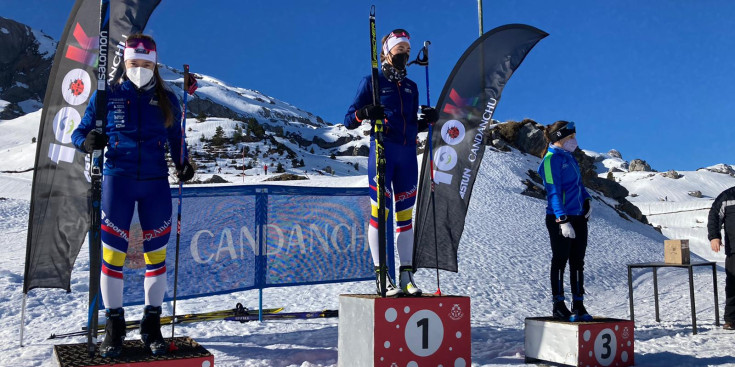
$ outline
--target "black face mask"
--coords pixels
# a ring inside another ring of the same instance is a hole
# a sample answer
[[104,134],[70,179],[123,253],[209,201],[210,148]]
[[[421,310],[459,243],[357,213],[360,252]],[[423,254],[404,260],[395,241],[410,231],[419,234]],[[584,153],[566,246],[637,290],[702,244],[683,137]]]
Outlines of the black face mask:
[[408,53],[400,53],[391,56],[392,66],[399,70],[404,70],[406,69],[406,65],[408,61],[409,56]]

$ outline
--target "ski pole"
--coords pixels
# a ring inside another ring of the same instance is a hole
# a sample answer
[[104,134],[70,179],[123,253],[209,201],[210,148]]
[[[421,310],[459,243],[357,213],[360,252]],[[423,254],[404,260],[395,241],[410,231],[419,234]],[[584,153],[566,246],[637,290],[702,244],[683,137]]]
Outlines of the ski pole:
[[[436,269],[437,287],[436,295],[441,295],[439,268],[438,249],[436,223],[435,195],[434,169],[432,140],[433,130],[433,122],[429,127],[427,142],[429,152],[431,187],[431,196],[430,198],[432,206],[432,213],[434,226],[433,226],[435,250]],[[428,46],[430,45],[430,41],[425,41],[420,53],[423,53],[423,58],[419,60],[420,65],[425,65],[427,106],[431,106],[430,98],[429,77],[429,67]]]
[[[175,345],[174,340],[176,313],[177,289],[177,285],[179,265],[179,255],[181,231],[182,192],[183,190],[183,180],[179,179],[178,195],[177,226],[175,252],[174,290],[173,295],[173,300],[172,321],[171,339],[169,347],[169,351],[174,351],[178,349]],[[186,144],[185,140],[187,97],[189,93],[190,82],[189,65],[184,63],[184,87],[183,106],[181,120],[181,145],[179,162],[183,170],[186,151]]]

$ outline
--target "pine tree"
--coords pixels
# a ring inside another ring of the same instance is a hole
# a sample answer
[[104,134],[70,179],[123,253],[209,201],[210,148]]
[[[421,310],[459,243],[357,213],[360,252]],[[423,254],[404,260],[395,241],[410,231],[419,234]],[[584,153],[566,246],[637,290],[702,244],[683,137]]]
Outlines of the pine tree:
[[196,118],[196,121],[200,123],[205,121],[207,117],[207,115],[202,111],[200,111]]
[[277,173],[284,173],[285,171],[284,167],[283,167],[282,163],[279,162],[277,165],[276,170]]
[[243,140],[242,128],[240,126],[236,126],[232,136],[232,141],[235,145]]
[[358,171],[359,171],[359,163],[357,162],[355,162],[354,165],[355,170]]
[[330,158],[331,159],[336,159],[336,157],[335,153],[331,153]]
[[212,144],[216,146],[220,146],[224,144],[225,142],[225,135],[222,126],[217,126],[215,130],[215,133],[211,140]]

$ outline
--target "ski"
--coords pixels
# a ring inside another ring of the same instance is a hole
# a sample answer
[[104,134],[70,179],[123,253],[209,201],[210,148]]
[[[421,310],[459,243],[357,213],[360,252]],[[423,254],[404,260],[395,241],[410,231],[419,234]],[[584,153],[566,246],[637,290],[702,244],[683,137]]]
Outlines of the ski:
[[[94,356],[96,352],[96,345],[95,340],[97,336],[98,322],[98,311],[101,301],[100,286],[101,264],[102,260],[101,227],[102,172],[104,160],[103,149],[90,151],[90,171],[91,185],[89,197],[91,221],[88,235],[90,263],[89,272],[89,290],[87,350],[90,357]],[[107,49],[109,33],[110,0],[100,0],[100,23],[98,41],[98,75],[96,96],[95,129],[104,135],[107,112]]]
[[[277,313],[263,314],[263,320],[277,320],[300,319],[329,318],[338,317],[338,310],[322,310],[324,311],[305,312]],[[228,321],[233,321],[246,322],[259,320],[258,314],[248,314],[246,315],[232,316],[222,319]]]
[[[208,312],[177,315],[174,324],[183,324],[208,321],[225,320],[232,317],[245,316],[252,316],[257,321],[261,309],[248,309],[239,304],[233,309],[212,311]],[[83,327],[82,331],[59,334],[52,334],[46,339],[55,339],[86,335],[87,333],[87,328]],[[140,320],[126,321],[126,330],[134,330],[139,328]],[[263,316],[275,314],[283,310],[281,306],[280,308],[270,308],[262,310]],[[168,325],[172,324],[173,316],[165,316],[161,318],[161,325]],[[104,332],[104,324],[97,326],[98,332]]]
[[[375,149],[377,178],[376,197],[378,209],[377,211],[379,254],[379,273],[380,293],[381,297],[386,298],[387,272],[386,226],[385,171],[386,162],[383,141],[383,137],[384,123],[382,119],[377,119],[374,123]],[[379,93],[378,56],[377,37],[375,19],[375,6],[372,4],[369,18],[370,24],[371,60],[371,76],[373,105],[380,105],[380,100]]]

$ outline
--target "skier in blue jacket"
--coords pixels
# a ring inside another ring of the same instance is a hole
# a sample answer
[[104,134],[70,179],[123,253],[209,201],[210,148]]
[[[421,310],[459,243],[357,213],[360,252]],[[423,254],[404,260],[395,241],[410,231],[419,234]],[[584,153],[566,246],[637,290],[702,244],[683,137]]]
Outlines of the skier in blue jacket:
[[[416,83],[406,77],[406,68],[410,53],[410,34],[402,29],[397,29],[382,38],[381,67],[382,72],[378,77],[379,91],[379,103],[373,106],[371,75],[364,77],[360,82],[356,96],[345,117],[345,126],[349,129],[355,129],[363,123],[374,125],[374,120],[384,120],[384,149],[386,161],[385,184],[387,196],[394,198],[397,227],[396,244],[400,260],[398,288],[387,274],[387,270],[379,267],[377,216],[376,154],[374,137],[371,137],[368,170],[372,211],[368,233],[368,240],[375,267],[377,292],[381,294],[379,281],[381,272],[385,272],[387,277],[386,295],[390,296],[402,293],[409,295],[420,295],[421,291],[414,282],[413,277],[414,269],[412,265],[413,241],[412,215],[417,193],[418,167],[416,155],[417,133],[424,130],[437,121],[438,115],[436,110],[428,106],[419,106],[419,95]],[[416,114],[421,109],[421,118]]]
[[[546,128],[545,135],[550,144],[538,171],[543,180],[547,195],[546,224],[549,233],[552,251],[550,278],[553,301],[553,317],[570,321],[588,321],[592,319],[583,304],[584,297],[583,276],[584,258],[587,245],[588,233],[587,221],[591,213],[591,197],[583,185],[579,167],[572,153],[577,149],[576,130],[574,122],[558,121]],[[569,262],[571,288],[573,299],[571,313],[566,306],[563,285],[564,271],[567,261]]]
[[180,166],[180,157],[185,148],[181,144],[180,106],[177,97],[165,87],[157,66],[156,44],[150,36],[136,34],[128,37],[124,51],[125,73],[118,82],[111,85],[107,93],[107,111],[104,132],[95,131],[96,109],[96,92],[92,95],[81,122],[72,135],[73,144],[84,154],[106,147],[103,175],[101,208],[102,227],[101,236],[103,257],[100,287],[106,310],[105,338],[100,347],[102,357],[115,357],[121,353],[126,330],[123,307],[123,271],[128,245],[130,226],[136,203],[143,233],[146,268],[144,284],[145,306],[140,328],[141,336],[145,346],[155,355],[165,354],[167,348],[160,330],[161,307],[167,286],[165,258],[172,220],[172,203],[168,179],[169,173],[165,156],[167,143],[180,181],[188,181],[194,176],[194,169],[185,157],[184,164]]

